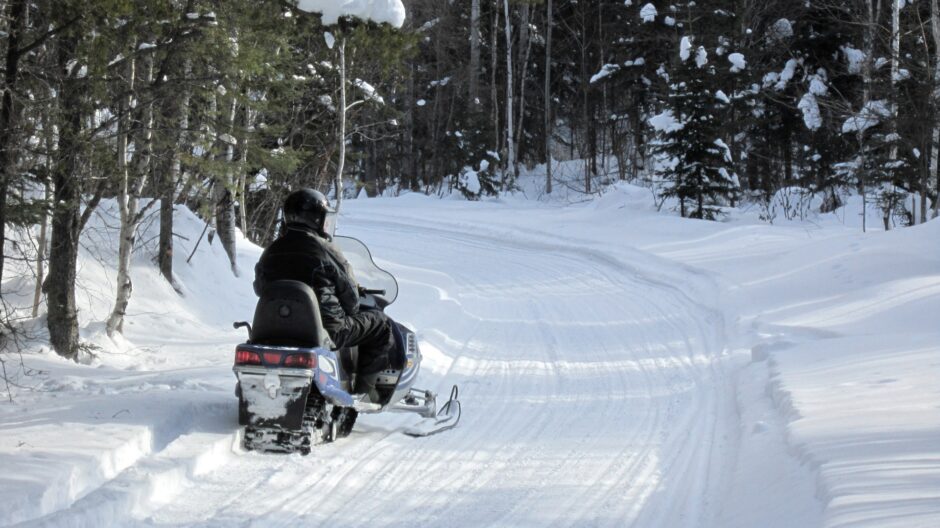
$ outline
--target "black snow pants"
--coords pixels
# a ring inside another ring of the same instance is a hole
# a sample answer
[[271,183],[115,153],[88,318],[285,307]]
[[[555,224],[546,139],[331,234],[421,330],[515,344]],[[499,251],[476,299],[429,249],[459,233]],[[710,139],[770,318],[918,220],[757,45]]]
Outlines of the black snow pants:
[[396,347],[391,320],[383,312],[376,310],[365,310],[356,314],[346,317],[344,327],[333,339],[343,347],[359,346],[357,374],[362,375],[375,374],[390,367],[390,359]]

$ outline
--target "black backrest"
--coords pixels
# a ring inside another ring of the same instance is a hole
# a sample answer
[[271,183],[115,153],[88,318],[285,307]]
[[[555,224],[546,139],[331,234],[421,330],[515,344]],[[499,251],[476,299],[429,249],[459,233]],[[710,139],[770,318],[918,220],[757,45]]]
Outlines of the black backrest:
[[252,342],[258,344],[306,347],[314,347],[325,346],[330,339],[322,324],[318,302],[314,290],[303,282],[288,280],[272,281],[266,285],[257,304],[252,327]]

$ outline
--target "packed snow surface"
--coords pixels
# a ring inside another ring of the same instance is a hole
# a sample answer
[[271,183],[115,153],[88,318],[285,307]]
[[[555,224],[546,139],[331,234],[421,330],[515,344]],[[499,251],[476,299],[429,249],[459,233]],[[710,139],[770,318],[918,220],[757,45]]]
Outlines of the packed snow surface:
[[[249,276],[233,277],[220,244],[203,242],[190,264],[185,262],[205,224],[186,210],[177,210],[179,296],[153,270],[151,245],[135,254],[133,298],[125,338],[107,339],[100,324],[110,307],[116,207],[106,202],[83,239],[79,295],[84,338],[100,347],[86,364],[69,363],[34,345],[22,357],[31,374],[18,376],[11,403],[0,404],[0,525],[45,526],[582,526],[693,527],[940,526],[940,336],[935,319],[940,307],[940,222],[888,233],[860,233],[845,212],[767,226],[743,211],[723,223],[686,220],[655,209],[648,190],[621,184],[599,197],[573,206],[511,197],[477,203],[415,196],[345,201],[339,232],[360,238],[399,280],[401,294],[388,313],[416,329],[424,356],[419,385],[443,394],[459,383],[464,413],[459,427],[440,436],[413,440],[400,432],[418,419],[407,415],[364,416],[348,439],[316,448],[309,457],[247,453],[240,448],[231,364],[235,345],[245,337],[230,322],[250,318],[254,302]],[[27,307],[33,291],[28,281],[4,281],[4,300]],[[261,250],[241,239],[239,268],[249,271]],[[147,224],[139,239],[150,240],[156,226]]]

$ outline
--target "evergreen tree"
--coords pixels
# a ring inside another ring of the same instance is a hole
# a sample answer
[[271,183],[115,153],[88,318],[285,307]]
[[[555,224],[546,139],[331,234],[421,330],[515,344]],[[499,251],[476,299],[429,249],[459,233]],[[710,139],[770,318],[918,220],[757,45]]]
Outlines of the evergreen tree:
[[655,151],[662,163],[657,171],[657,176],[668,184],[663,196],[679,199],[681,216],[704,219],[717,219],[723,207],[730,205],[738,196],[739,184],[734,168],[730,149],[722,138],[722,124],[730,101],[725,93],[716,88],[717,71],[715,65],[710,63],[705,46],[696,46],[692,37],[684,36],[680,43],[679,60],[667,79],[667,97],[665,111],[652,120],[660,134],[655,143]]

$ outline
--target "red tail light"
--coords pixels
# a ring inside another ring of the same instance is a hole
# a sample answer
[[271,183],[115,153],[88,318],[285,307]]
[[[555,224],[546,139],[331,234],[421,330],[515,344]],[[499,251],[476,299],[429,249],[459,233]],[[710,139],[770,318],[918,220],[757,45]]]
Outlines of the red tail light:
[[300,368],[311,369],[316,367],[316,356],[312,354],[290,354],[284,362],[284,367],[295,368]]
[[236,349],[235,365],[261,365],[261,356],[256,352],[243,349]]
[[263,352],[264,363],[270,367],[276,367],[280,365],[282,357],[282,352]]

